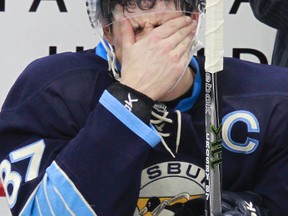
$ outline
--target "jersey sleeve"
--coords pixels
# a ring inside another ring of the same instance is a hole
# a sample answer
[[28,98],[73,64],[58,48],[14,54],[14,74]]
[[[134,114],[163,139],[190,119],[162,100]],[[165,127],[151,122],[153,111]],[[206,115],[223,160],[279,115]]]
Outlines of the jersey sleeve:
[[287,135],[288,129],[288,114],[287,109],[288,103],[287,96],[283,96],[278,100],[280,100],[273,110],[272,114],[269,118],[269,123],[265,129],[266,135],[266,141],[259,164],[259,170],[257,171],[259,174],[256,179],[256,185],[254,191],[262,196],[265,207],[269,209],[273,215],[286,215],[288,211],[287,201],[288,197],[288,172],[287,174],[288,166],[288,145],[287,147],[288,139]]
[[[140,176],[148,151],[160,142],[160,137],[151,126],[144,123],[132,113],[127,110],[116,98],[107,91],[92,90],[102,97],[95,99],[95,105],[75,102],[71,93],[73,89],[66,92],[65,85],[57,78],[43,87],[37,82],[34,87],[33,78],[30,82],[31,74],[37,76],[34,70],[20,77],[12,89],[0,114],[0,156],[1,162],[0,166],[1,176],[9,205],[13,215],[113,215],[130,215],[134,212],[140,185]],[[93,85],[102,85],[103,80],[98,77],[93,81]],[[87,83],[77,88],[87,88],[90,78],[86,78]],[[74,81],[82,82],[78,75],[75,75]],[[81,74],[81,78],[89,76],[87,71],[86,75]],[[29,88],[30,95],[24,92]],[[74,83],[68,79],[72,87]],[[73,99],[68,100],[67,95]]]

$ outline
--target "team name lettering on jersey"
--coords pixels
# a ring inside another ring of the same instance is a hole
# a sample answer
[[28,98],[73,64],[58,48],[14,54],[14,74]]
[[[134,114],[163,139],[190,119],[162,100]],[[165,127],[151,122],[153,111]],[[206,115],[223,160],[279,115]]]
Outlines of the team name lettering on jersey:
[[179,162],[167,162],[169,163],[165,164],[165,167],[157,165],[151,167],[147,169],[146,173],[148,177],[148,178],[152,180],[156,178],[160,178],[164,176],[173,175],[179,175],[184,176],[195,179],[199,178],[199,175],[202,179],[198,182],[204,183],[204,179],[202,175],[200,175],[200,173],[202,170],[202,169],[191,164],[185,164],[185,165]]
[[156,215],[163,216],[174,215],[179,210],[179,206],[189,205],[189,201],[201,196],[204,192],[205,181],[205,171],[200,167],[194,164],[181,161],[174,161],[172,162],[164,162],[153,165],[143,170],[142,175],[139,199],[138,198],[137,206],[135,210],[134,216],[143,216]]

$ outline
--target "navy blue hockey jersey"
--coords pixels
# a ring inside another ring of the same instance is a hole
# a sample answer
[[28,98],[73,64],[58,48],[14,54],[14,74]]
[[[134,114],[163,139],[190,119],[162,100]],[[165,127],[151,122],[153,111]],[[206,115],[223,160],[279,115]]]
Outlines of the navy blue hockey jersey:
[[[204,111],[205,103],[203,83],[204,71],[204,60],[200,58],[194,59],[192,67],[197,71],[196,82],[189,97],[171,103],[154,105],[161,120],[147,125],[128,110],[106,90],[115,80],[110,77],[107,71],[107,62],[95,54],[94,49],[82,52],[57,54],[37,60],[28,66],[13,86],[3,106],[0,116],[0,170],[9,205],[14,215],[87,215],[110,216],[145,215],[173,215],[189,201],[204,193],[205,127]],[[263,206],[269,209],[276,216],[286,216],[288,212],[288,135],[288,69],[251,63],[234,59],[226,58],[221,76],[223,92],[223,190],[238,191],[249,191],[260,194],[263,199]],[[167,146],[160,143],[164,140]]]

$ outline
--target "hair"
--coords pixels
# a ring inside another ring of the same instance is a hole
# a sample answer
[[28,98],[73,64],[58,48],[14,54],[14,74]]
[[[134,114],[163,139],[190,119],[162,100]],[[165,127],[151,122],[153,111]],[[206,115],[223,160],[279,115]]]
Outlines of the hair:
[[[137,7],[143,10],[147,10],[151,9],[155,6],[157,1],[163,1],[168,3],[172,1],[176,4],[174,5],[178,5],[179,0],[106,0],[104,4],[109,4],[110,6],[110,8],[112,11],[116,4],[122,5],[123,9],[128,11]],[[105,0],[101,0],[103,1]],[[102,4],[103,6],[103,3]]]
[[103,17],[107,22],[108,23],[112,23],[113,21],[113,16],[112,12],[116,5],[118,4],[122,6],[124,11],[128,11],[128,12],[132,9],[139,8],[142,10],[149,10],[155,7],[157,1],[162,1],[166,3],[174,2],[176,10],[177,9],[179,9],[185,11],[192,12],[196,8],[197,10],[196,3],[200,0],[101,0],[101,14]]

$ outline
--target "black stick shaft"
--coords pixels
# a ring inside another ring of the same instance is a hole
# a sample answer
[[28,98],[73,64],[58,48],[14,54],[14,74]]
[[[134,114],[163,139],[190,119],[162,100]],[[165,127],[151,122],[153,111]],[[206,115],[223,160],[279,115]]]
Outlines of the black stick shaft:
[[219,72],[215,73],[206,72],[205,77],[205,115],[206,137],[206,156],[205,171],[206,175],[205,184],[205,216],[217,216],[221,215],[221,194],[222,186],[221,182],[222,176],[222,130],[221,106],[219,102],[221,102],[221,92],[218,83],[218,78]]

